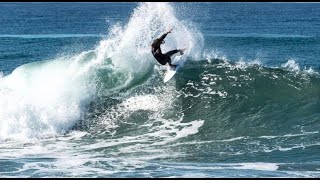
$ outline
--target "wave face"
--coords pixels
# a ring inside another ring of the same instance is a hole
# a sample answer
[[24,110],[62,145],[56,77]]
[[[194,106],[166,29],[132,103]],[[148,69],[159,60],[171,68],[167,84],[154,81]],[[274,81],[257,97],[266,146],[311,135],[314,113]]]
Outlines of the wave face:
[[174,28],[174,32],[169,39],[163,48],[164,52],[172,47],[177,48],[177,44],[189,47],[192,49],[189,53],[196,57],[198,49],[194,47],[197,43],[197,47],[201,48],[202,38],[200,33],[189,25],[182,22],[175,18],[174,11],[168,3],[161,3],[157,4],[149,3],[144,3],[135,9],[127,25],[124,26],[116,25],[111,28],[108,37],[103,39],[95,49],[90,51],[85,51],[77,55],[59,58],[51,60],[26,64],[21,66],[16,69],[9,75],[2,78],[0,82],[1,111],[0,115],[1,123],[0,131],[1,133],[0,139],[15,138],[29,138],[47,136],[66,132],[80,119],[89,102],[93,102],[98,98],[132,86],[140,84],[147,78],[151,76],[154,63],[156,62],[150,54],[150,43],[161,33],[166,32],[169,28]]
[[227,138],[235,135],[242,136],[259,136],[271,134],[275,134],[279,135],[283,134],[296,133],[309,129],[311,131],[317,131],[318,125],[318,109],[320,97],[319,90],[320,81],[318,73],[311,70],[301,70],[296,62],[291,60],[277,68],[270,68],[254,63],[243,63],[245,62],[232,63],[219,59],[213,59],[209,62],[193,63],[188,64],[182,71],[180,79],[177,79],[177,86],[181,92],[181,101],[183,101],[183,106],[190,108],[186,113],[192,117],[200,117],[205,119],[210,130],[204,134],[213,134],[214,137]]
[[[0,154],[0,175],[6,177],[222,177],[319,177],[319,139],[320,75],[317,69],[303,68],[295,59],[290,59],[278,66],[265,65],[258,60],[232,61],[219,53],[214,49],[206,49],[204,36],[192,22],[180,20],[177,13],[186,9],[178,9],[170,3],[139,3],[132,13],[126,24],[117,23],[110,27],[107,34],[93,49],[74,54],[25,64],[16,68],[12,73],[5,75],[0,71]],[[173,27],[173,32],[167,36],[166,41],[161,47],[164,52],[177,48],[187,47],[186,60],[176,75],[168,83],[163,83],[164,66],[159,66],[150,51],[151,41]],[[90,36],[81,34],[64,35],[51,34],[47,35],[6,35],[2,38],[36,39],[36,40]],[[308,38],[265,34],[262,38],[266,45],[282,38],[299,39]],[[240,35],[241,38],[255,38],[259,35]],[[231,33],[222,38],[240,38]],[[195,7],[191,12],[198,11]]]

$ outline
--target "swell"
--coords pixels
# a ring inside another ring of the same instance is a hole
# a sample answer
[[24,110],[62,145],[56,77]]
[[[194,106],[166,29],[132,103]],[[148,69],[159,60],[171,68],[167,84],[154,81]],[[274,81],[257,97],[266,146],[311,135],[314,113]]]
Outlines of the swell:
[[268,67],[258,64],[251,64],[235,63],[220,59],[211,59],[210,62],[189,60],[171,81],[165,84],[162,81],[162,71],[156,69],[142,83],[91,103],[86,114],[74,129],[85,129],[94,133],[97,129],[110,130],[128,130],[128,123],[134,123],[132,131],[138,131],[144,123],[158,119],[183,119],[183,122],[193,122],[200,119],[205,122],[196,136],[200,137],[199,141],[203,141],[215,139],[226,139],[240,136],[241,137],[251,136],[256,137],[273,135],[274,136],[295,133],[319,131],[319,113],[318,109],[320,102],[320,78],[319,73],[309,70],[300,70],[294,62],[289,61],[280,67]]
[[123,156],[133,154],[140,158],[147,156],[151,159],[156,160],[163,159],[178,162],[192,161],[211,162],[223,161],[228,163],[243,162],[280,162],[284,163],[309,161],[300,154],[312,154],[319,146],[318,138],[320,125],[319,112],[320,98],[319,94],[320,82],[320,77],[317,72],[308,70],[300,70],[296,63],[289,61],[279,67],[269,67],[254,63],[235,63],[220,59],[210,59],[210,61],[204,60],[188,60],[173,78],[168,83],[163,83],[162,70],[155,68],[148,78],[140,84],[99,99],[91,103],[82,119],[72,129],[88,132],[85,139],[99,139],[99,143],[89,147],[96,150],[102,149],[107,146],[117,149],[116,154]]
[[318,108],[320,104],[320,77],[318,72],[301,70],[296,66],[292,66],[293,62],[289,61],[280,67],[272,68],[263,66],[258,64],[244,65],[240,63],[230,63],[223,60],[215,59],[209,63],[205,61],[199,62],[190,62],[182,69],[177,78],[177,87],[181,93],[182,109],[188,109],[185,113],[185,118],[192,119],[199,116],[206,121],[205,127],[202,132],[205,140],[210,133],[215,137],[226,138],[237,136],[258,136],[271,134],[278,135],[292,133],[299,133],[303,129],[309,131],[316,131],[319,126],[319,112]]

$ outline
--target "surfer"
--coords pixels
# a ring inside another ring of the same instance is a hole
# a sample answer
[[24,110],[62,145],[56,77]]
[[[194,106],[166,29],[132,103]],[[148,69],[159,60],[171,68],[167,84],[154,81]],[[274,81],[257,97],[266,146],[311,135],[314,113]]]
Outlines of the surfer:
[[160,45],[165,43],[164,39],[170,32],[171,34],[172,29],[167,32],[168,33],[163,34],[160,38],[155,39],[151,45],[152,49],[152,53],[156,60],[162,65],[166,65],[166,63],[170,63],[168,64],[175,69],[177,65],[175,65],[171,64],[171,56],[175,54],[176,53],[180,52],[181,56],[183,53],[184,49],[179,49],[172,50],[164,54],[163,54],[161,50]]

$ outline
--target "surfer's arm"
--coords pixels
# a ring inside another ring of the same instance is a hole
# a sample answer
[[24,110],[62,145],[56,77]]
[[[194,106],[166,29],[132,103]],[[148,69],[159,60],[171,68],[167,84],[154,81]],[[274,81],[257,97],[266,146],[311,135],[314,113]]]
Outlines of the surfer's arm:
[[160,42],[164,40],[168,33],[166,33],[162,35],[159,39]]
[[171,33],[172,29],[170,30],[164,34],[158,39],[161,41],[163,41],[167,35],[167,34]]

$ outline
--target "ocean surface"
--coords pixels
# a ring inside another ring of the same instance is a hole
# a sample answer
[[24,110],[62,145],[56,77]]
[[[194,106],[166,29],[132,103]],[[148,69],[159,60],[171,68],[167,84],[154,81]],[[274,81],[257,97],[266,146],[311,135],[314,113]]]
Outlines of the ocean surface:
[[[0,3],[0,177],[193,177],[320,177],[320,3],[224,3],[220,2],[184,3],[111,3],[52,3]],[[170,29],[174,29],[166,38],[166,43],[161,46],[163,52],[178,48],[188,48],[179,70],[169,82],[162,83],[166,67],[159,64],[152,56],[150,47],[151,41]]]

